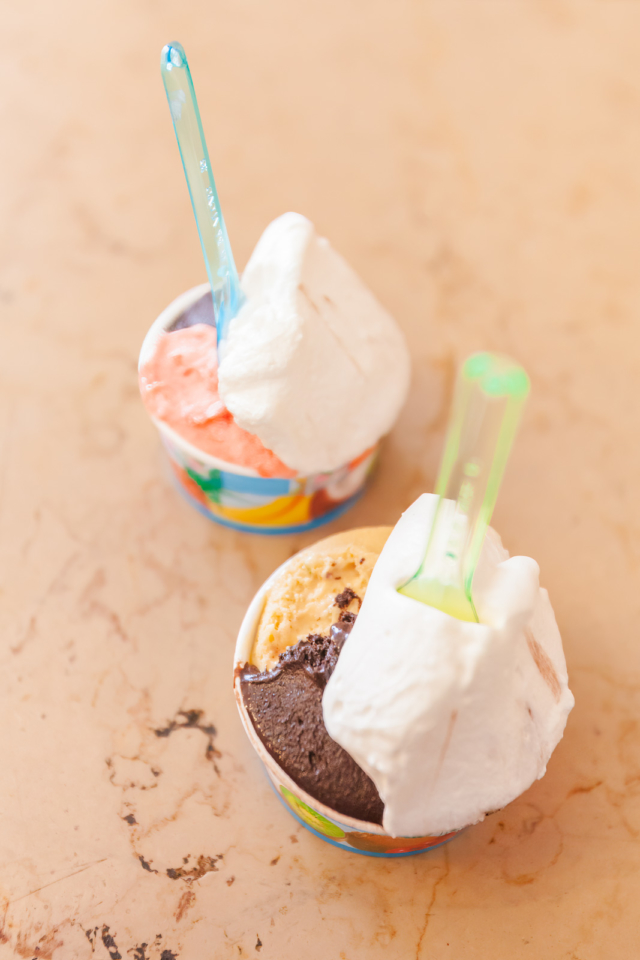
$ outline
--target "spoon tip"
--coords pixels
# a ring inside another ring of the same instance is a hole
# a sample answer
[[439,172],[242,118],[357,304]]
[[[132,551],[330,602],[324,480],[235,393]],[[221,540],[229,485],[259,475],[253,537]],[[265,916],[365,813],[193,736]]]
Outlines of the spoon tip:
[[161,66],[163,70],[170,70],[174,67],[181,67],[185,65],[186,57],[184,49],[180,43],[176,42],[170,42],[163,47],[161,53]]

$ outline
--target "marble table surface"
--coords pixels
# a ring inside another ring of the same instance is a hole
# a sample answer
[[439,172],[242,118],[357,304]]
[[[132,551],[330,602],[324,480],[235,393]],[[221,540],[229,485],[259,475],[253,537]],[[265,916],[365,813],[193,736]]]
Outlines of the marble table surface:
[[[3,9],[0,323],[0,957],[55,960],[186,960],[258,958],[468,960],[604,960],[637,957],[640,926],[640,520],[635,498],[640,480],[640,123],[640,4],[627,0],[329,0],[219,0],[213,2],[36,0]],[[435,479],[455,364],[478,347],[505,350],[527,365],[534,388],[494,519],[510,551],[537,558],[563,634],[576,706],[546,776],[509,807],[433,853],[401,860],[374,860],[334,849],[303,830],[274,799],[236,717],[230,674],[235,633],[251,596],[271,570],[313,537],[259,538],[216,527],[181,501],[167,480],[154,431],[138,399],[135,360],[144,332],[163,306],[205,277],[158,70],[161,44],[180,39],[190,55],[224,211],[240,267],[268,220],[290,208],[308,215],[358,271],[406,330],[415,364],[411,400],[386,445],[381,467],[366,498],[328,530],[393,521]]]

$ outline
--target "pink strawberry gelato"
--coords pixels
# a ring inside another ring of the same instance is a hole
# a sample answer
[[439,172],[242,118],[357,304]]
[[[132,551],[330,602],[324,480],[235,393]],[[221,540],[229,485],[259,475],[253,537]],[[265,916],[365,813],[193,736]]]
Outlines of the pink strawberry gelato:
[[219,395],[216,329],[203,323],[162,334],[152,355],[140,368],[139,380],[142,397],[149,414],[156,419],[163,421],[182,437],[199,449],[226,462],[253,469],[261,476],[289,478],[296,474],[288,467],[253,434],[241,428],[227,409]]

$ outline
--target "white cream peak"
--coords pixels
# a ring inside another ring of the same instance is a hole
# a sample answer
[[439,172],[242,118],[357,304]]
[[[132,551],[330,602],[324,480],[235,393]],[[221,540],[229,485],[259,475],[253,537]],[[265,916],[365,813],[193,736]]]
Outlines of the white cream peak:
[[406,342],[398,326],[340,254],[323,238],[318,236],[311,222],[297,213],[286,213],[272,222],[263,233],[245,269],[241,282],[246,301],[231,323],[220,347],[219,386],[221,398],[239,425],[255,435],[287,465],[302,474],[334,470],[361,455],[390,430],[407,396],[410,364]]

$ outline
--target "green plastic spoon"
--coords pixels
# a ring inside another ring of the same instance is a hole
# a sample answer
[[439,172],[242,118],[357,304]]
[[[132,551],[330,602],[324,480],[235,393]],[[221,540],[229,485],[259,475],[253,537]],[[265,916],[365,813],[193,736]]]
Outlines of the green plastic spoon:
[[423,562],[414,577],[399,588],[399,592],[443,611],[460,620],[479,622],[472,597],[472,582],[486,532],[494,507],[523,406],[529,391],[529,379],[523,368],[508,357],[489,353],[471,355],[464,363],[458,376],[444,453],[435,492],[440,497]]
[[161,71],[200,239],[206,268],[212,291],[218,345],[224,337],[229,322],[238,311],[243,299],[238,277],[218,197],[187,57],[181,44],[175,42],[166,45],[161,52]]

